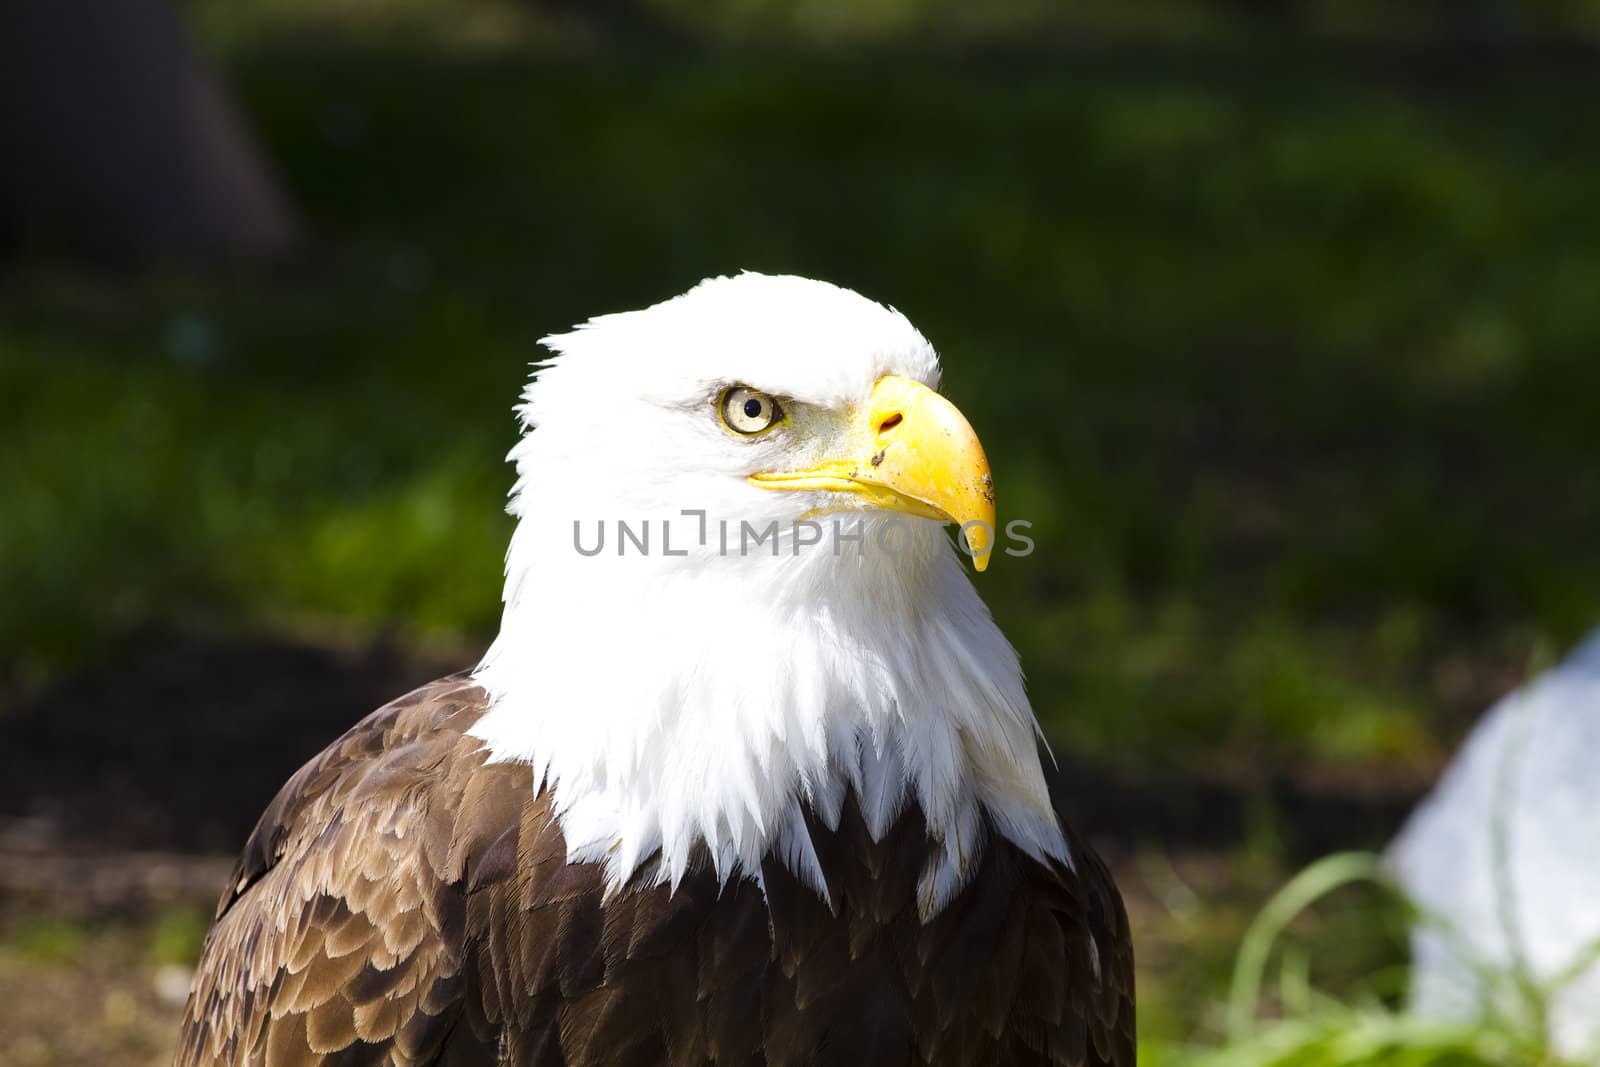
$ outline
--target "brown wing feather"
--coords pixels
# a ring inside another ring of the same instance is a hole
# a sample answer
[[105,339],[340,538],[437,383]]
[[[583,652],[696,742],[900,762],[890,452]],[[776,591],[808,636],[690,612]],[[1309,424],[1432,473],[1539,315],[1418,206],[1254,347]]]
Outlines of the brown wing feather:
[[476,795],[494,792],[526,802],[532,792],[525,768],[484,766],[476,743],[462,734],[483,710],[482,692],[457,676],[428,685],[369,716],[291,778],[267,809],[247,843],[203,950],[180,1036],[177,1067],[359,1063],[434,1063],[448,1040],[494,1049],[494,1033],[460,1027],[466,911],[462,877],[478,843],[460,805],[468,782]]
[[490,763],[465,731],[484,710],[484,695],[460,676],[428,686],[374,713],[295,775],[268,808],[247,844],[204,949],[181,1035],[177,1067],[297,1067],[338,1064],[561,1067],[621,1064],[911,1065],[1050,1064],[1074,1067],[1133,1067],[1134,1057],[1132,955],[1126,919],[1110,875],[1084,843],[1072,840],[1073,866],[1039,865],[993,834],[965,889],[928,924],[917,915],[915,885],[930,848],[925,829],[913,808],[878,842],[852,801],[837,828],[809,825],[828,880],[832,907],[780,864],[768,863],[759,886],[747,879],[720,886],[703,862],[675,890],[641,884],[608,898],[597,865],[569,863],[546,795],[536,794],[527,767]]

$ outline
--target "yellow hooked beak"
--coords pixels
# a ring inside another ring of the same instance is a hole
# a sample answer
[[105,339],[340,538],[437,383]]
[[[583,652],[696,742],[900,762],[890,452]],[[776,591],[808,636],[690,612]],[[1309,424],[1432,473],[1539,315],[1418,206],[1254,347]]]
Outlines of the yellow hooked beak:
[[859,496],[862,507],[883,508],[960,525],[977,571],[986,569],[992,549],[996,510],[991,472],[981,444],[967,420],[949,400],[919,382],[893,375],[881,378],[853,418],[845,453],[804,470],[757,473],[748,478],[754,485],[771,490],[822,490]]

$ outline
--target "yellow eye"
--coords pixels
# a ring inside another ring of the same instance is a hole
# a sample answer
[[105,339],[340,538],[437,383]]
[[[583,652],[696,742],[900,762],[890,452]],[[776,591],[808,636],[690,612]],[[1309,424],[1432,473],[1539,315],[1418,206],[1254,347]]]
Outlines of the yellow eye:
[[741,385],[724,390],[720,402],[720,411],[723,422],[733,432],[747,436],[761,433],[769,429],[783,418],[783,413],[775,398]]

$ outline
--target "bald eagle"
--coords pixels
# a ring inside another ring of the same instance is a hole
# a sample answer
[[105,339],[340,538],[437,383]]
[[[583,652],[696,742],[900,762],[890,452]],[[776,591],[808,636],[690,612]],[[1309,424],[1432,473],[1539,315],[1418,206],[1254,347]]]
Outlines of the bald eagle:
[[543,343],[551,352],[523,396],[501,631],[476,670],[426,685],[369,715],[294,775],[264,812],[223,895],[198,966],[179,1038],[178,1067],[329,1065],[1049,1064],[1134,1065],[1133,951],[1121,899],[1103,863],[1055,814],[1017,657],[985,609],[943,524],[956,522],[980,571],[997,545],[989,464],[967,420],[939,392],[936,353],[902,314],[822,281],[749,274],[713,279],[647,310],[600,317]]

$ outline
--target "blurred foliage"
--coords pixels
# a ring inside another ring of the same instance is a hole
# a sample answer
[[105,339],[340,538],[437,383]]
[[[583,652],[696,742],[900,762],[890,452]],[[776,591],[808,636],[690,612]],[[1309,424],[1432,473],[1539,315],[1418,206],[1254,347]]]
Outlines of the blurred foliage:
[[[326,246],[300,274],[96,280],[33,261],[0,290],[0,393],[12,402],[0,468],[0,661],[11,680],[38,681],[156,623],[335,616],[363,625],[488,634],[495,623],[512,403],[542,334],[601,311],[638,306],[681,290],[706,274],[749,268],[826,276],[898,305],[940,346],[954,394],[991,448],[1005,517],[1031,519],[1039,552],[986,573],[982,589],[1027,662],[1039,709],[1054,735],[1073,748],[1137,764],[1259,757],[1432,763],[1440,727],[1508,683],[1538,643],[1567,644],[1592,623],[1600,592],[1593,416],[1600,317],[1599,113],[1567,105],[1594,85],[1585,72],[1409,79],[1402,72],[1347,74],[1307,44],[1139,62],[907,50],[655,49],[517,21],[496,5],[468,4],[446,21],[430,0],[376,8],[277,1],[194,12]],[[503,28],[470,40],[445,33],[443,22]]]
[[[1439,917],[1422,916],[1385,874],[1380,857],[1371,853],[1341,853],[1323,857],[1292,878],[1259,910],[1240,940],[1227,1011],[1227,1039],[1216,1044],[1145,1042],[1140,1061],[1150,1067],[1529,1067],[1558,1067],[1563,1061],[1541,1032],[1547,1000],[1557,989],[1526,982],[1529,1012],[1512,1016],[1486,1012],[1480,1019],[1451,1022],[1418,1017],[1392,1007],[1405,992],[1406,969],[1398,966],[1362,974],[1346,974],[1336,984],[1343,994],[1333,997],[1312,981],[1313,956],[1321,968],[1329,954],[1348,956],[1351,945],[1372,941],[1351,927],[1336,941],[1325,928],[1315,941],[1304,936],[1305,920],[1326,911],[1334,900],[1347,900],[1352,887],[1365,887],[1362,918],[1400,936],[1415,921],[1441,925]],[[1281,956],[1275,991],[1268,991],[1268,963],[1273,955]],[[1463,932],[1436,925],[1446,936],[1457,940]],[[1470,959],[1471,938],[1459,942]]]
[[199,956],[214,913],[202,908],[171,905],[158,911],[150,921],[147,936],[146,958],[158,965],[190,967]]
[[8,1067],[79,1067],[85,1063],[114,1067],[168,1067],[173,1061],[173,1043],[187,990],[189,970],[199,942],[184,936],[191,950],[180,965],[170,960],[175,944],[166,944],[173,921],[162,908],[148,914],[89,916],[59,913],[53,908],[36,909],[8,897],[4,920],[0,922],[0,1059]]
[[7,948],[20,957],[33,963],[54,964],[71,961],[79,956],[87,940],[87,935],[81,925],[53,916],[29,916],[23,921],[16,923],[14,929],[7,931]]
[[1525,40],[1592,39],[1600,29],[1600,3],[1595,0],[1411,0],[1403,5],[1374,0],[1099,0],[990,0],[982,5],[953,0],[463,0],[448,6],[437,0],[186,0],[186,7],[206,18],[206,30],[215,39],[219,29],[257,31],[281,27],[289,19],[330,27],[399,25],[462,38],[515,32],[516,22],[506,14],[516,7],[548,20],[574,20],[657,35],[741,42],[775,40],[831,45],[877,41],[953,42],[963,44],[1048,37],[1061,42],[1210,44],[1267,38],[1287,32],[1336,40],[1398,43],[1439,40],[1485,43]]
[[1111,0],[991,0],[983,5],[949,0],[634,0],[627,7],[637,14],[664,17],[708,36],[749,40],[775,36],[829,43],[914,36],[925,40],[990,41],[1043,33],[1061,41],[1201,43],[1236,42],[1290,32],[1348,41],[1410,42],[1445,39],[1486,43],[1533,38],[1590,37],[1600,30],[1600,4],[1590,0],[1412,0],[1404,5],[1371,0],[1143,0],[1134,4]]
[[1308,1017],[1275,1024],[1249,1039],[1210,1049],[1141,1051],[1141,1062],[1148,1067],[1406,1067],[1559,1067],[1560,1062],[1525,1037],[1490,1027],[1454,1026],[1425,1023],[1405,1015],[1376,1009],[1350,1010],[1334,1002]]

